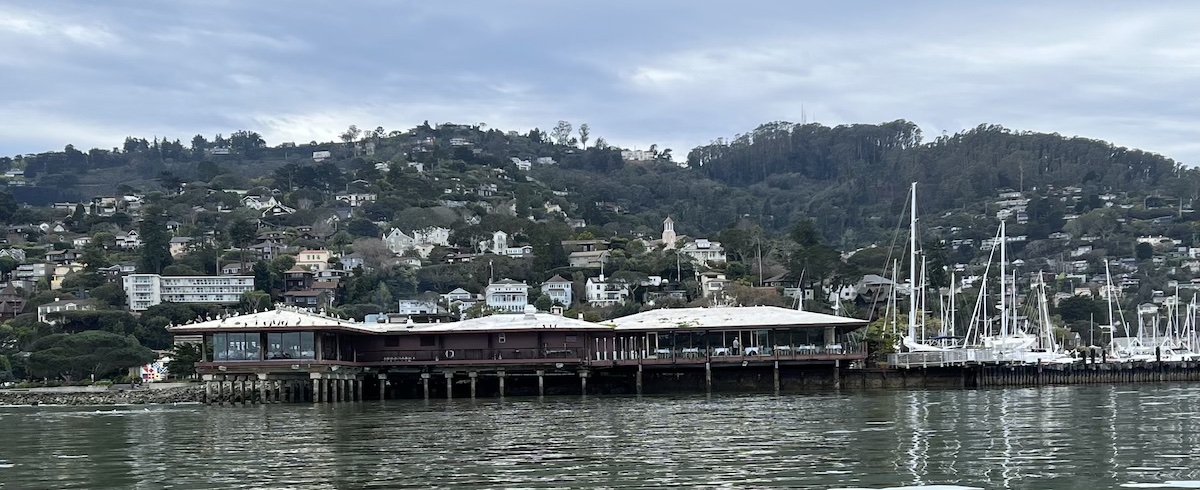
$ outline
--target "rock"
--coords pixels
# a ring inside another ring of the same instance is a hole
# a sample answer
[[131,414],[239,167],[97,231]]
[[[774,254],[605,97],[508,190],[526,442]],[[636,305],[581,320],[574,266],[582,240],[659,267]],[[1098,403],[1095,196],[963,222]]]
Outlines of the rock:
[[159,390],[154,389],[100,392],[36,392],[13,390],[0,391],[0,405],[26,405],[30,406],[49,405],[99,405],[156,404],[202,402],[204,393],[203,387],[198,385]]

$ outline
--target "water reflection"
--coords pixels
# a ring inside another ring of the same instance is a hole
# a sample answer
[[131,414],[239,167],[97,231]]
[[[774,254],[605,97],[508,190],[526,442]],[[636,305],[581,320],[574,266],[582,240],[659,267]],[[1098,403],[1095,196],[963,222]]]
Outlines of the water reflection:
[[0,448],[0,486],[71,488],[259,488],[267,486],[307,489],[350,487],[569,487],[640,488],[650,486],[836,488],[891,488],[908,485],[980,488],[1111,488],[1123,485],[1183,485],[1200,479],[1193,462],[1200,456],[1197,399],[1200,389],[1183,384],[1134,387],[1093,386],[1003,390],[890,392],[793,396],[704,396],[669,398],[508,398],[504,400],[465,400],[222,408],[197,406],[84,409],[57,407],[0,407],[0,430],[9,438]]

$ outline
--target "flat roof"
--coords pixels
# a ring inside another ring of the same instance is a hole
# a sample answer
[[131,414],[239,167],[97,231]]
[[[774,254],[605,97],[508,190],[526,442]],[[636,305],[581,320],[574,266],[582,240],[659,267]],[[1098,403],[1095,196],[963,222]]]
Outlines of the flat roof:
[[857,328],[867,325],[868,321],[819,313],[769,306],[752,306],[746,307],[670,308],[651,310],[615,319],[610,321],[618,331],[643,331],[685,329],[714,329],[788,327],[832,327]]
[[531,313],[497,314],[479,318],[443,323],[368,323],[311,312],[302,308],[284,306],[273,310],[209,319],[166,327],[173,334],[243,330],[284,330],[288,329],[311,330],[319,329],[353,331],[371,334],[436,334],[526,331],[659,331],[681,329],[727,329],[809,327],[859,328],[866,325],[867,321],[818,313],[766,306],[656,309],[600,323],[595,323],[544,312]]

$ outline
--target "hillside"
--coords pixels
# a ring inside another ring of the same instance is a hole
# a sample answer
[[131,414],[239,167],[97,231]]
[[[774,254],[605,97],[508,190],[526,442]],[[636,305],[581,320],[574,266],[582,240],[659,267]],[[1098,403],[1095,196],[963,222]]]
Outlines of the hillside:
[[[127,191],[150,192],[181,182],[217,189],[246,189],[259,184],[286,191],[285,199],[293,205],[303,198],[311,209],[333,204],[332,193],[347,190],[353,180],[362,188],[385,191],[396,184],[383,179],[388,164],[422,163],[426,173],[406,179],[404,196],[389,202],[394,207],[430,207],[449,197],[480,201],[475,185],[497,184],[495,195],[518,200],[519,216],[556,199],[571,208],[567,214],[619,234],[655,233],[665,216],[674,216],[682,233],[714,234],[745,217],[769,230],[784,231],[800,219],[813,218],[827,241],[847,250],[890,239],[905,205],[909,181],[921,182],[919,201],[922,217],[931,221],[945,213],[981,216],[1001,189],[1041,194],[1048,189],[1079,186],[1087,203],[1097,195],[1157,196],[1189,203],[1200,193],[1200,171],[1182,168],[1168,158],[1089,139],[1013,131],[989,125],[924,142],[919,128],[905,120],[875,125],[824,126],[771,123],[729,140],[720,139],[689,151],[686,169],[659,158],[646,162],[624,162],[616,149],[593,146],[585,150],[566,144],[570,139],[536,130],[525,134],[451,124],[386,133],[382,129],[343,137],[341,142],[268,146],[256,133],[243,131],[209,141],[198,134],[187,147],[178,141],[127,139],[121,148],[81,152],[68,145],[65,151],[0,159],[0,170],[23,169],[26,187],[12,187],[20,201],[43,205],[58,200],[80,200]],[[1033,216],[1035,237],[1043,238],[1063,226],[1059,222],[1044,223],[1051,216]],[[511,158],[535,162],[539,157],[554,159],[556,165],[535,164],[527,171],[519,171]],[[330,151],[330,158],[318,164],[311,159],[313,151]],[[374,213],[373,221],[393,221],[395,214]],[[441,180],[450,179],[460,188],[448,190]]]

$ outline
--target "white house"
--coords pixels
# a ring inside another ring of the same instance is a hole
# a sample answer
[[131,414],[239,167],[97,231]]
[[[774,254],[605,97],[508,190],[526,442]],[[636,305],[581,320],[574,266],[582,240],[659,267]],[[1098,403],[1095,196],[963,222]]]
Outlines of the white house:
[[723,292],[730,282],[723,273],[711,272],[706,272],[701,275],[700,280],[701,284],[702,294],[706,298],[719,295]]
[[503,279],[488,285],[485,290],[485,299],[487,306],[504,313],[523,313],[528,304],[529,286],[522,282],[518,282],[510,279]]
[[312,159],[317,162],[321,162],[331,157],[331,151],[314,151],[312,155]]
[[119,233],[115,236],[117,248],[126,249],[126,250],[139,248],[142,244],[139,234],[136,230],[131,230],[124,233]]
[[627,162],[650,161],[655,159],[655,154],[652,152],[644,150],[622,150],[621,155],[622,159]]
[[373,193],[342,193],[335,196],[336,200],[346,203],[352,207],[358,207],[377,200],[377,195]]
[[559,275],[555,275],[543,283],[540,288],[543,295],[547,296],[554,302],[560,305],[569,307],[572,303],[573,299],[573,286],[571,281],[566,279]]
[[444,246],[449,246],[449,237],[451,230],[443,227],[428,227],[423,229],[412,231],[412,238],[415,243],[421,245]]
[[234,304],[240,301],[242,294],[254,289],[254,276],[161,276],[157,274],[129,274],[122,279],[130,310],[141,311],[164,302],[179,303],[207,303]]
[[720,242],[712,241],[705,239],[698,239],[688,243],[679,251],[684,254],[703,264],[709,262],[722,263],[726,262],[726,255]]
[[398,305],[398,313],[402,315],[436,314],[438,310],[437,304],[433,301],[417,300],[399,300]]
[[588,278],[585,285],[585,291],[586,301],[593,306],[602,307],[607,306],[611,306],[624,303],[630,294],[628,286],[624,284],[611,281],[602,276],[595,278]]
[[57,323],[56,319],[49,318],[50,313],[65,311],[94,310],[94,306],[91,300],[79,300],[75,299],[67,300],[57,300],[55,301],[38,306],[37,311],[38,321],[52,325]]

